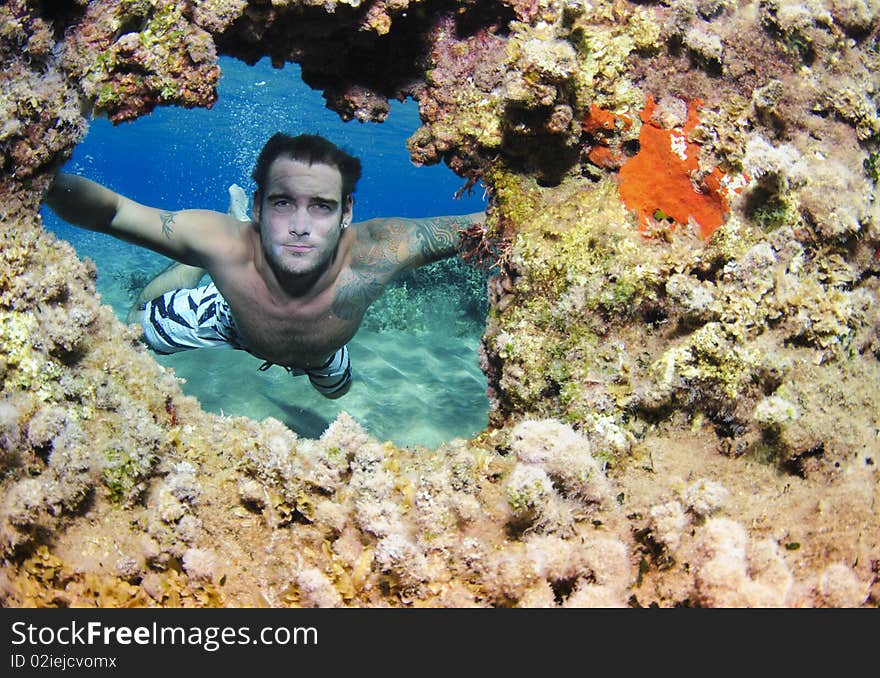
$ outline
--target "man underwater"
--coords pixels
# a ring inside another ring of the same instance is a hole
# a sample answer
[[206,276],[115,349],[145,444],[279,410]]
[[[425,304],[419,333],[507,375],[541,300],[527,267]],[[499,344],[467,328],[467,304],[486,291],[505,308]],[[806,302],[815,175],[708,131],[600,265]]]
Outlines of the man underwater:
[[[485,219],[484,213],[416,219],[383,217],[353,224],[353,194],[361,173],[361,162],[321,136],[274,134],[258,155],[252,176],[257,187],[253,198],[253,220],[248,220],[234,198],[229,214],[200,209],[168,211],[141,205],[91,180],[61,172],[43,200],[61,218],[74,225],[114,236],[153,250],[178,262],[159,274],[141,294],[128,320],[142,324],[145,342],[156,352],[164,354],[203,347],[229,347],[245,350],[269,364],[283,365],[293,375],[307,374],[313,386],[325,397],[338,398],[350,390],[352,375],[347,345],[355,334],[367,309],[396,274],[456,254],[460,230]],[[209,284],[195,288],[205,271],[212,278]]]

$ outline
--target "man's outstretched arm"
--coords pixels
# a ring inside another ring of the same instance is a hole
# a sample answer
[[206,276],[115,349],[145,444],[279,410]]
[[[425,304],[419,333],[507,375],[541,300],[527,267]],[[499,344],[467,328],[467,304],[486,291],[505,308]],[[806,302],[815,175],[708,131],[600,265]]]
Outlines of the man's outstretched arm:
[[477,223],[484,223],[486,218],[485,212],[479,212],[466,215],[435,217],[412,220],[412,232],[409,239],[408,248],[411,252],[410,262],[406,268],[412,268],[453,256],[457,253],[461,238],[461,231]]
[[461,232],[474,224],[484,222],[486,217],[484,211],[465,215],[418,218],[380,218],[370,220],[357,225],[363,229],[359,238],[361,260],[380,268],[384,266],[394,272],[413,268],[456,255],[461,238]]
[[219,249],[228,239],[224,237],[228,232],[231,236],[230,224],[235,223],[225,215],[207,210],[188,210],[174,211],[162,210],[139,204],[91,180],[70,174],[59,173],[43,200],[59,217],[74,225],[113,236],[151,249],[180,262],[197,266],[204,265],[209,249]]

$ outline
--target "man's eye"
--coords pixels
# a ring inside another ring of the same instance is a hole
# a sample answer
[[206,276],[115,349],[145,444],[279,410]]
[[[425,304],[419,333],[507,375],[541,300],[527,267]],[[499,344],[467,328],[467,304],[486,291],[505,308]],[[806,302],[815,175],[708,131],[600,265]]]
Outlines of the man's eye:
[[329,205],[322,203],[316,203],[311,206],[311,209],[317,212],[322,213],[327,213],[331,211],[331,207]]

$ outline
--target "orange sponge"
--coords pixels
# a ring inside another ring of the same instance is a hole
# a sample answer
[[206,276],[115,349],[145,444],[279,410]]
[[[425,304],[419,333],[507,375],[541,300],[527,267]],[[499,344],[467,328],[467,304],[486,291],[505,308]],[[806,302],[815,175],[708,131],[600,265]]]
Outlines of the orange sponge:
[[716,167],[707,174],[699,175],[698,153],[699,145],[688,140],[688,135],[698,123],[697,110],[702,102],[696,99],[688,103],[688,119],[682,128],[664,129],[651,120],[656,105],[652,97],[648,95],[645,107],[640,116],[643,123],[640,133],[640,151],[622,165],[619,174],[619,193],[624,204],[638,215],[641,229],[647,230],[658,212],[680,224],[687,224],[691,219],[699,225],[701,236],[706,240],[722,224],[729,207],[723,190],[724,174]]

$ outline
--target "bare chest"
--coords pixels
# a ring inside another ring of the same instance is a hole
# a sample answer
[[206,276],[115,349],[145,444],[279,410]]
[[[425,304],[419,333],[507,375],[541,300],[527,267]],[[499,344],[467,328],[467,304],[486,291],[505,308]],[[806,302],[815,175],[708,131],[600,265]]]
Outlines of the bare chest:
[[316,297],[305,301],[294,299],[274,299],[260,280],[245,279],[225,284],[215,281],[229,304],[241,339],[250,352],[259,357],[277,364],[294,367],[317,367],[326,362],[326,358],[352,339],[360,324],[363,312],[352,317],[340,318],[333,311],[336,290],[335,285]]

